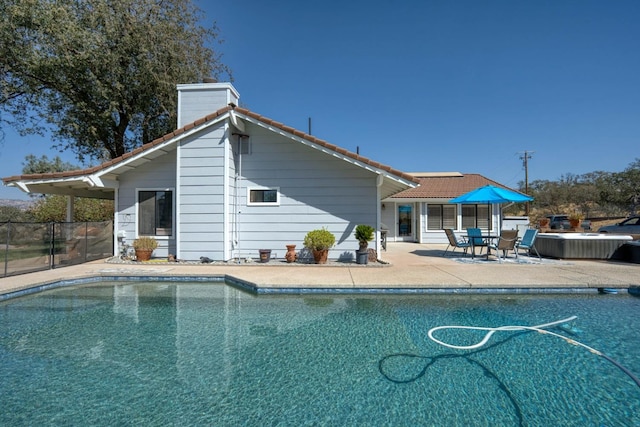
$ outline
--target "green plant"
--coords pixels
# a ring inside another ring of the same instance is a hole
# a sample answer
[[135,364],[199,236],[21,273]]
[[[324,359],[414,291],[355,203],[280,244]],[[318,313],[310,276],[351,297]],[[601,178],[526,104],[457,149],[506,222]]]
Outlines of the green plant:
[[367,225],[358,225],[355,230],[355,235],[354,233],[355,238],[359,241],[360,248],[363,249],[367,248],[368,242],[373,240],[374,238],[375,229],[371,226]]
[[584,219],[584,215],[583,214],[576,211],[568,216],[568,219],[571,220],[577,221],[581,221]]
[[142,236],[134,240],[132,244],[133,248],[137,250],[153,250],[157,248],[158,244],[155,238],[146,236]]
[[308,232],[304,239],[304,246],[310,249],[314,250],[319,251],[331,248],[335,245],[335,236],[324,227],[322,229],[318,229]]

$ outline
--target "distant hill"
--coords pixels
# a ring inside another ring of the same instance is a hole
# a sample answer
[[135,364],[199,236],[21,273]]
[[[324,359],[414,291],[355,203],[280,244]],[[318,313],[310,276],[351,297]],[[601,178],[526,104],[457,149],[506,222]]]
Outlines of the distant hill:
[[25,210],[30,207],[30,205],[34,202],[30,200],[3,199],[0,199],[0,206],[10,206],[18,208],[22,210]]

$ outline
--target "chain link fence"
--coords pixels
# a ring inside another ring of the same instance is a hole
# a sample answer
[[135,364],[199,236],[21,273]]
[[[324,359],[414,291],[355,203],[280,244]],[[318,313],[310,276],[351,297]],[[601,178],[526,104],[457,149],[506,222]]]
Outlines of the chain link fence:
[[105,222],[43,223],[9,222],[0,223],[0,262],[3,269],[0,273],[0,277],[26,273],[79,264],[90,261],[105,258],[113,255],[113,224],[110,220]]

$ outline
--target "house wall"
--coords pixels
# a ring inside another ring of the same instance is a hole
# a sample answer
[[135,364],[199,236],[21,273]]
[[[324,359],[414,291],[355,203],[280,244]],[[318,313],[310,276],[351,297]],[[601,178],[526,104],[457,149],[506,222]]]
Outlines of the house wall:
[[[283,257],[288,243],[297,245],[296,250],[302,249],[306,232],[326,226],[336,237],[336,245],[328,255],[333,259],[354,257],[358,246],[354,236],[355,227],[360,223],[376,226],[377,198],[376,175],[361,168],[253,124],[247,124],[245,132],[250,135],[251,154],[242,156],[242,175],[238,197],[240,213],[237,218],[238,246],[239,253],[258,255],[258,249],[271,249],[279,258]],[[251,187],[280,188],[280,206],[247,206],[247,189]]]
[[[336,246],[329,253],[330,259],[354,259],[358,244],[354,236],[355,227],[359,224],[376,225],[378,203],[376,174],[253,124],[247,124],[245,131],[250,137],[250,153],[240,156],[237,149],[237,137],[231,135],[230,124],[222,122],[179,142],[178,148],[122,175],[118,194],[119,230],[126,230],[128,244],[137,236],[137,189],[173,189],[175,199],[174,215],[176,220],[173,237],[158,237],[159,245],[153,257],[164,257],[171,253],[177,254],[180,259],[197,260],[203,256],[216,260],[229,260],[235,258],[258,258],[259,249],[272,249],[272,256],[282,258],[288,244],[295,244],[298,251],[302,249],[305,235],[312,230],[326,226],[336,237]],[[280,202],[278,206],[251,206],[247,204],[248,188],[279,188]]]
[[[428,202],[421,202],[421,214],[420,218],[421,224],[421,243],[448,244],[448,239],[444,231],[445,230],[428,230]],[[492,204],[491,209],[492,216],[491,219],[492,223],[491,234],[498,234],[497,228],[499,223],[499,208]],[[465,234],[467,230],[462,228],[462,218],[461,205],[458,205],[457,214],[457,227],[454,231],[458,234]],[[448,203],[448,199],[442,199],[433,203],[439,205]],[[487,233],[487,230],[483,228],[483,233]]]
[[[172,151],[150,162],[146,163],[121,175],[119,179],[120,183],[118,193],[118,231],[124,230],[127,236],[126,241],[130,245],[137,236],[137,191],[142,189],[149,190],[160,190],[169,189],[173,190],[175,200],[176,174],[176,152]],[[167,236],[157,237],[159,245],[154,252],[153,257],[165,257],[170,253],[176,253],[176,243],[175,236],[176,224],[173,225],[174,236]]]
[[179,257],[188,260],[197,260],[204,256],[217,260],[227,260],[224,249],[225,223],[225,152],[227,148],[226,127],[225,123],[221,123],[180,142],[179,151],[179,176],[177,201],[179,214]]

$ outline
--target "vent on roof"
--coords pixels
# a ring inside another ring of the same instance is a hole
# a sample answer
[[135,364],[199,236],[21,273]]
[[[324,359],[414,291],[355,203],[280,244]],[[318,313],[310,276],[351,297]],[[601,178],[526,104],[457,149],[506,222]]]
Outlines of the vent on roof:
[[203,83],[216,83],[218,82],[217,79],[210,77],[206,77],[204,78],[203,79]]

